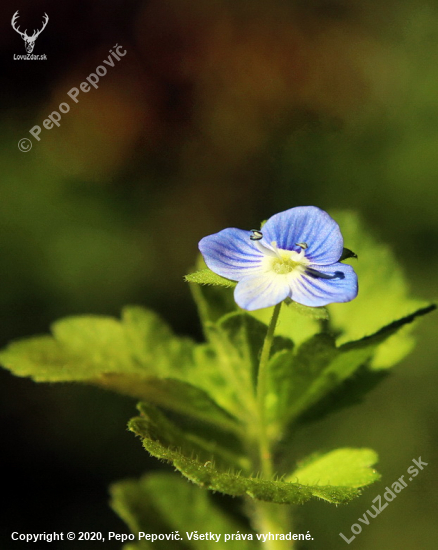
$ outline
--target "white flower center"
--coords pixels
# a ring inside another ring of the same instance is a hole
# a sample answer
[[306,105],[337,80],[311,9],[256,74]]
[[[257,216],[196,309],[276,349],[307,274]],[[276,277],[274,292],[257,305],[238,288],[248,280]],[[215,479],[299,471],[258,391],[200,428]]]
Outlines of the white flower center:
[[[283,256],[280,258],[271,260],[271,268],[275,273],[280,274],[287,274],[292,272],[303,267],[303,262],[294,258],[295,255],[299,255],[295,252],[287,254],[280,254]],[[288,251],[280,251],[284,253]]]
[[308,246],[303,243],[298,243],[301,249],[299,252],[281,249],[277,248],[277,244],[274,240],[269,248],[261,243],[259,239],[252,239],[254,244],[264,255],[263,262],[265,269],[279,275],[296,277],[302,274],[306,271],[306,267],[311,263],[305,256],[305,251]]
[[300,252],[278,249],[276,246],[276,242],[271,243],[277,254],[275,258],[271,256],[265,258],[264,262],[267,267],[277,275],[282,275],[291,276],[294,278],[304,273],[307,265],[309,265],[309,261],[305,256],[305,252],[303,248]]

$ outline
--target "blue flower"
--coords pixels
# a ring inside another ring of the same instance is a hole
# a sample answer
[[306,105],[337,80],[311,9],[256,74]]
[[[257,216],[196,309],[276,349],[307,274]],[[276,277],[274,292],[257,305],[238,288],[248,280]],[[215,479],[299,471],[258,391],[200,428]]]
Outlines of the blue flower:
[[319,307],[335,302],[347,302],[355,298],[358,292],[357,276],[352,267],[339,261],[343,252],[343,238],[338,225],[327,213],[316,207],[296,207],[274,215],[268,220],[260,231],[256,230],[249,231],[233,228],[224,229],[218,233],[205,237],[199,243],[199,248],[208,267],[217,274],[228,279],[238,282],[234,294],[235,300],[240,307],[247,310],[253,310],[273,306],[288,298],[306,306]]

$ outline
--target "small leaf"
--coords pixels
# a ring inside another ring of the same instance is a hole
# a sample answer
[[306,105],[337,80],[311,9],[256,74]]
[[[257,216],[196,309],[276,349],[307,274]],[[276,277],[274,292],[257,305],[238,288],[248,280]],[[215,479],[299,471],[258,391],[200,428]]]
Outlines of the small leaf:
[[177,443],[168,440],[163,432],[151,429],[147,419],[141,417],[130,420],[129,429],[141,437],[145,448],[151,455],[169,462],[187,478],[201,487],[234,496],[240,496],[247,495],[255,499],[282,504],[300,504],[315,496],[330,502],[338,504],[347,502],[360,494],[357,484],[355,487],[298,483],[262,479],[258,477],[244,476],[238,472],[230,469],[226,470],[220,470],[212,460],[204,461],[205,456],[203,451],[199,451],[199,455],[186,447],[179,447]]
[[[110,504],[114,510],[128,525],[134,535],[140,531],[148,533],[177,534],[184,540],[170,540],[169,548],[202,550],[214,543],[193,539],[189,540],[186,533],[213,533],[221,535],[220,543],[224,543],[224,534],[242,533],[254,535],[221,510],[217,505],[213,503],[210,495],[204,491],[173,474],[161,473],[147,474],[138,480],[128,480],[119,482],[111,486],[110,491],[112,499]],[[254,548],[254,543],[247,540],[228,540],[226,546],[233,550],[249,550]],[[182,505],[187,502],[191,505]],[[162,547],[162,541],[158,545]]]
[[217,285],[226,287],[231,288],[235,287],[237,283],[228,279],[222,277],[213,272],[208,267],[185,276],[185,282],[195,283],[203,285]]
[[343,248],[343,251],[341,256],[339,260],[341,262],[346,259],[353,258],[357,259],[359,257],[353,251],[347,248]]
[[330,485],[341,487],[348,487],[359,488],[370,484],[378,480],[380,476],[375,470],[371,468],[378,460],[377,454],[372,449],[360,449],[345,448],[338,449],[321,456],[316,455],[311,457],[302,463],[286,480],[316,486],[319,485],[325,486]]

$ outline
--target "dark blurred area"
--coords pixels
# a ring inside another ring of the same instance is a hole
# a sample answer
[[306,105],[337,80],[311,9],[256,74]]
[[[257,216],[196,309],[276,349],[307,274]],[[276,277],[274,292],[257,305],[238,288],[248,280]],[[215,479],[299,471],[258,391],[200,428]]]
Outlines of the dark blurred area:
[[[355,209],[374,233],[394,249],[418,298],[435,298],[438,261],[438,101],[438,3],[432,0],[379,1],[257,0],[44,1],[7,1],[0,4],[2,73],[1,103],[0,264],[0,342],[48,331],[51,322],[62,316],[85,313],[117,315],[124,304],[135,303],[156,309],[180,333],[201,337],[196,312],[182,278],[195,262],[199,238],[228,226],[251,228],[274,213],[298,205]],[[135,411],[135,402],[90,387],[38,385],[3,371],[0,375],[4,486],[1,548],[15,548],[10,532],[93,531],[128,531],[107,506],[108,483],[164,466],[151,460],[125,426]],[[355,549],[436,548],[437,475],[433,460],[437,453],[436,346],[437,315],[433,315],[417,328],[418,347],[362,405],[341,413],[310,429],[297,443],[298,453],[344,446],[370,446],[379,452],[382,480],[346,509],[319,502],[298,509],[298,532],[310,531],[315,540],[307,545],[315,550],[345,547],[338,532],[350,533],[350,525],[369,508],[372,499],[405,472],[414,457],[430,462],[426,470],[354,541]],[[11,27],[11,18],[18,9],[20,30],[41,28],[44,12],[50,19],[35,43],[34,54],[47,54],[45,62],[13,59],[25,53],[23,38]],[[109,57],[111,51],[127,51],[88,92],[79,92],[77,104],[66,93],[79,85]],[[70,108],[50,131],[42,122],[65,101]],[[31,139],[32,149],[22,153],[16,145],[23,138]],[[39,142],[28,131],[36,125],[42,128]],[[93,543],[76,542],[68,548],[91,548]]]

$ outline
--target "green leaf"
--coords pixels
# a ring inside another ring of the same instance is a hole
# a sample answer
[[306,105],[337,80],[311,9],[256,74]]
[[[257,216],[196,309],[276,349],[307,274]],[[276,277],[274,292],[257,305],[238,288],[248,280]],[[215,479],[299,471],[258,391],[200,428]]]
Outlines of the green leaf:
[[368,362],[361,366],[353,375],[324,396],[300,415],[299,423],[313,422],[321,418],[345,408],[361,403],[367,394],[388,377],[390,373],[385,369],[371,369]]
[[226,349],[227,358],[231,359],[235,365],[235,369],[243,371],[247,376],[249,373],[249,386],[252,392],[258,367],[260,352],[262,348],[266,334],[267,328],[264,324],[257,321],[245,313],[232,313],[222,318],[218,324],[219,333],[222,338],[219,345],[218,339],[216,342],[221,350]]
[[[317,334],[303,344],[294,352],[281,352],[273,356],[268,367],[270,372],[270,398],[268,402],[270,419],[280,434],[286,425],[299,417],[311,408],[318,405],[319,410],[318,416],[331,412],[331,404],[330,399],[324,403],[325,409],[320,402],[352,376],[363,366],[368,366],[380,344],[389,338],[401,328],[413,321],[418,317],[426,314],[433,310],[436,306],[428,306],[398,320],[379,330],[373,335],[336,347],[333,337],[326,334]],[[359,388],[361,392],[367,388]]]
[[318,485],[324,486],[331,485],[339,487],[357,488],[366,486],[378,480],[380,476],[375,470],[371,468],[378,460],[377,454],[371,449],[363,449],[341,448],[323,455],[315,455],[302,462],[302,464],[286,479],[289,481],[317,486]]
[[297,382],[293,389],[295,401],[291,401],[286,414],[289,421],[294,420],[309,408],[314,405],[322,398],[351,376],[364,364],[373,356],[373,347],[367,348],[367,347],[362,348],[342,351],[338,351],[326,364],[319,374],[314,377],[305,375],[301,369],[298,369],[301,373],[300,379],[294,376],[294,380]]
[[136,307],[124,309],[121,322],[115,318],[100,316],[81,316],[66,318],[52,324],[53,337],[45,336],[27,339],[12,343],[0,353],[0,361],[15,374],[19,376],[30,376],[36,381],[56,382],[61,381],[90,381],[104,374],[117,373],[136,375],[145,378],[158,375],[163,377],[183,372],[191,365],[194,345],[188,338],[179,338],[173,335],[165,323],[155,313]]
[[[346,304],[332,304],[328,306],[332,327],[340,333],[338,344],[356,340],[375,332],[382,326],[427,305],[424,301],[411,298],[409,287],[398,262],[388,247],[376,241],[364,227],[356,215],[350,212],[337,212],[332,215],[340,225],[346,245],[357,253],[358,259],[349,261],[357,273],[359,282],[359,293],[357,298]],[[393,366],[411,351],[414,341],[410,333],[412,328],[407,328],[381,345],[372,362],[373,366],[377,368]]]
[[241,447],[237,450],[239,442],[228,437],[227,446],[220,445],[215,438],[215,434],[210,431],[208,435],[208,439],[195,432],[193,428],[182,429],[172,422],[163,414],[158,409],[147,403],[140,403],[138,406],[141,416],[137,420],[136,427],[141,426],[141,435],[153,440],[162,439],[166,441],[170,448],[174,448],[179,450],[188,456],[196,456],[201,462],[214,462],[225,468],[230,468],[234,467],[245,470],[249,469],[249,461],[244,455]]
[[132,306],[123,308],[121,322],[126,334],[128,349],[133,359],[143,374],[145,367],[162,377],[166,374],[179,377],[192,367],[194,343],[190,338],[176,336],[165,322],[156,314],[150,310],[137,306]]
[[[224,544],[224,534],[242,533],[249,534],[255,538],[253,534],[220,509],[212,500],[209,494],[204,491],[173,474],[161,473],[147,474],[138,480],[130,480],[122,481],[112,485],[110,489],[111,497],[111,505],[114,510],[128,525],[134,534],[140,532],[162,534],[177,534],[182,537],[183,541],[173,540],[167,544],[162,542],[157,543],[162,549],[164,544],[169,548],[203,550],[213,544],[213,541],[189,539],[187,533],[195,532],[220,534],[219,546]],[[229,540],[226,544],[231,550],[248,549],[253,549],[255,543],[247,540]]]
[[205,285],[217,285],[229,288],[235,287],[237,283],[228,279],[222,277],[213,272],[208,267],[185,276],[185,281],[187,282]]
[[218,366],[228,387],[233,388],[233,398],[238,405],[242,419],[247,423],[254,413],[255,402],[253,398],[256,371],[258,364],[258,358],[266,333],[266,327],[245,313],[231,313],[221,318],[219,322],[209,330],[210,343],[217,354]]
[[[12,343],[0,353],[0,362],[17,376],[28,376],[39,382],[57,382],[72,381],[92,384],[148,401],[174,411],[212,423],[224,429],[234,430],[238,429],[234,418],[212,399],[206,390],[196,386],[197,382],[204,383],[210,380],[207,376],[200,376],[204,369],[209,369],[214,358],[210,361],[205,346],[196,347],[189,339],[174,336],[167,325],[151,312],[138,307],[124,308],[121,320],[100,316],[82,316],[67,318],[54,323],[52,328],[53,336],[36,337]],[[214,388],[218,377],[209,384]]]
[[348,350],[360,348],[372,345],[379,345],[402,328],[410,324],[418,318],[427,314],[435,310],[437,306],[434,304],[429,304],[397,320],[392,322],[381,328],[374,334],[362,338],[354,342],[349,342],[340,347],[343,349]]
[[136,376],[132,377],[125,375],[103,375],[96,385],[138,397],[168,410],[211,423],[225,430],[239,431],[236,419],[217,404],[205,391],[191,384],[178,380],[153,378],[141,379]]
[[169,462],[187,478],[201,487],[234,496],[240,496],[247,495],[255,499],[282,504],[300,504],[315,496],[336,504],[347,502],[360,494],[357,484],[353,487],[302,483],[294,483],[282,481],[261,479],[257,476],[246,476],[233,469],[222,470],[213,460],[204,460],[206,456],[203,449],[180,445],[181,441],[173,439],[173,433],[155,429],[148,418],[142,417],[132,418],[129,424],[129,429],[141,437],[145,448],[152,456]]
[[[109,489],[111,497],[110,504],[112,508],[127,525],[132,533],[137,537],[139,532],[159,534],[171,533],[172,530],[166,519],[154,505],[153,498],[153,493],[147,491],[149,476],[145,476],[139,480],[125,480],[111,485]],[[140,542],[130,543],[124,546],[124,550],[133,549],[137,550],[153,548],[153,544],[151,541],[141,540]],[[168,474],[150,474],[150,477],[164,475],[162,476],[174,477]],[[185,548],[177,541],[171,541],[178,548]]]
[[310,397],[307,393],[310,389],[313,382],[319,378],[321,374],[337,353],[333,337],[326,334],[317,334],[299,346],[296,351],[288,350],[282,350],[272,356],[268,365],[269,379],[268,377],[267,416],[279,432],[277,438],[281,435],[283,426],[291,419],[296,407],[305,407]]
[[[228,409],[245,423],[252,424],[256,408],[255,393],[255,386],[260,355],[267,329],[265,325],[246,313],[236,312],[224,316],[216,324],[211,326],[208,333],[211,345],[215,352],[217,368],[226,382],[226,387],[234,392],[229,394],[230,403],[226,407],[237,405],[236,409]],[[280,349],[293,349],[293,342],[289,339],[275,336],[272,347],[273,353]],[[214,399],[219,399],[218,395],[214,394]]]

